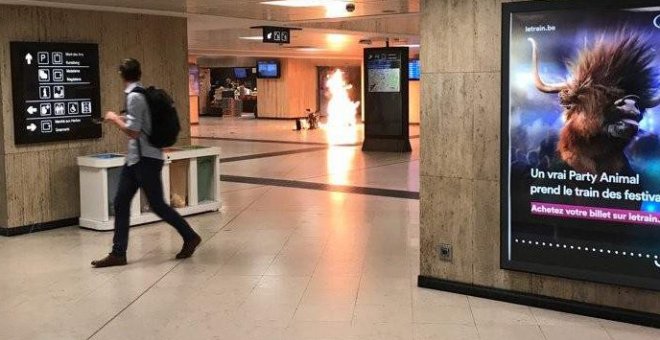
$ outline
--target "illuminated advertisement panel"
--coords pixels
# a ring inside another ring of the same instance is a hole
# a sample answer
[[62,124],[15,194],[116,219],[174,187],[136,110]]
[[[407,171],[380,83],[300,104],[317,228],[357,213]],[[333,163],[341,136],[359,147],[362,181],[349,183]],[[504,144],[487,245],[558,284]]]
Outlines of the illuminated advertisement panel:
[[502,140],[501,187],[502,221],[501,266],[507,269],[659,290],[660,284],[660,52],[660,2],[607,1],[597,2],[544,2],[506,3],[503,8],[502,59]]

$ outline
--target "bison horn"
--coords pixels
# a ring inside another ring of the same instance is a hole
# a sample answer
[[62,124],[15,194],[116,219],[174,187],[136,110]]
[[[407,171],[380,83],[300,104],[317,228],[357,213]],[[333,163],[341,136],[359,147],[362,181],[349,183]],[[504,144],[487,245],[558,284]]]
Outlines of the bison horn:
[[543,81],[540,76],[539,71],[539,54],[535,40],[532,38],[528,38],[528,39],[532,45],[532,59],[533,75],[535,84],[537,89],[545,93],[557,93],[567,86],[567,83],[552,84],[548,84]]

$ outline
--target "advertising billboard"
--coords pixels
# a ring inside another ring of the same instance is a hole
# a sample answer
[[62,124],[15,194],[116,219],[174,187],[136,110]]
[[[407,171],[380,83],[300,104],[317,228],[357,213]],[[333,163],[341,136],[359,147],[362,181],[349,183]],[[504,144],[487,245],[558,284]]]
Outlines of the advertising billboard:
[[502,135],[501,191],[502,217],[501,268],[607,283],[660,290],[660,53],[660,8],[658,1],[544,2],[507,3],[503,5],[502,50]]

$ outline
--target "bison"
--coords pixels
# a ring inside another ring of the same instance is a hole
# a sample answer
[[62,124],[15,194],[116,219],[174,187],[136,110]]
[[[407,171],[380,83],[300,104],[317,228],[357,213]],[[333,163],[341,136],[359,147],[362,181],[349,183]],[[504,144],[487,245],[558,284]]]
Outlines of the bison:
[[655,53],[649,43],[642,36],[625,31],[620,31],[610,36],[603,35],[590,46],[586,46],[580,50],[576,58],[567,64],[571,75],[563,82],[554,84],[543,81],[539,71],[539,50],[534,39],[528,38],[532,46],[532,73],[536,88],[545,93],[559,93],[559,102],[563,107],[565,123],[560,133],[556,149],[561,161],[576,171],[594,173],[633,173],[624,150],[637,134],[645,110],[657,106],[660,102],[655,86],[656,74],[652,66]]

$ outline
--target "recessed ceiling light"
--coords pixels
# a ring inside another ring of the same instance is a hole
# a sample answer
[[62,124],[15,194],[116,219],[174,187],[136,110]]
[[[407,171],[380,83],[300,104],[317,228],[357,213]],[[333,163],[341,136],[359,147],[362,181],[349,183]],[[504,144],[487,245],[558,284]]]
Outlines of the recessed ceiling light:
[[278,6],[289,7],[320,7],[337,4],[338,3],[342,4],[346,4],[346,1],[338,0],[276,0],[272,1],[262,1],[261,4]]
[[248,40],[263,40],[263,37],[261,36],[245,36],[243,37],[239,37],[239,39]]

